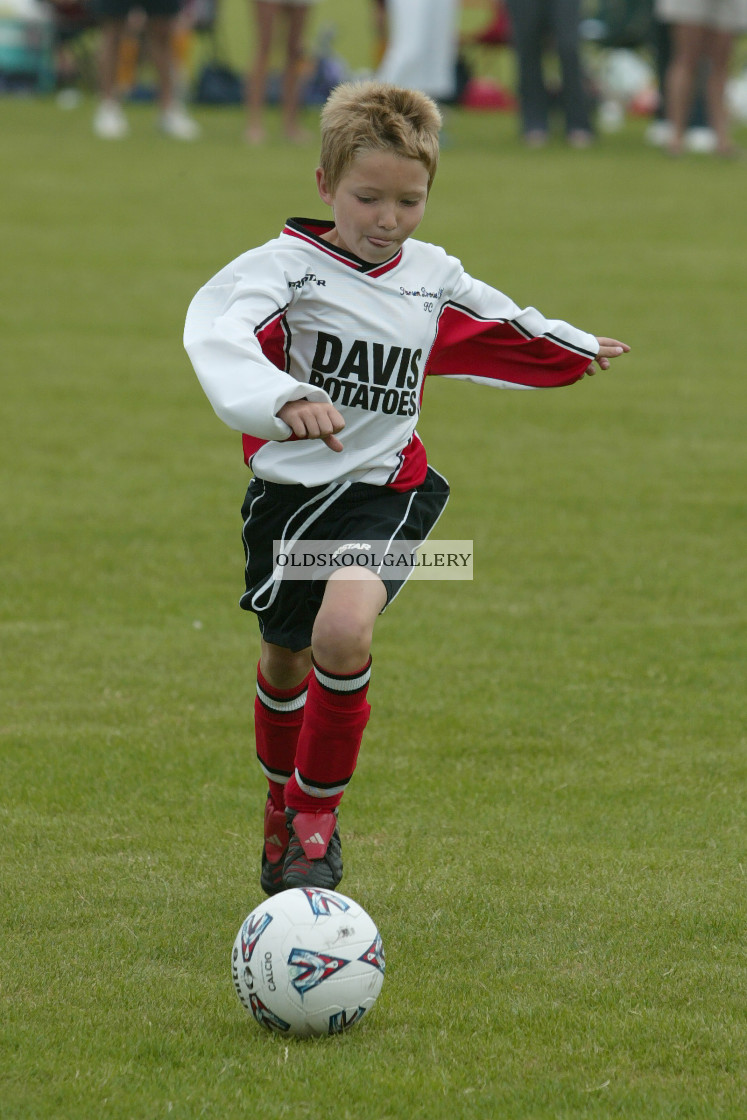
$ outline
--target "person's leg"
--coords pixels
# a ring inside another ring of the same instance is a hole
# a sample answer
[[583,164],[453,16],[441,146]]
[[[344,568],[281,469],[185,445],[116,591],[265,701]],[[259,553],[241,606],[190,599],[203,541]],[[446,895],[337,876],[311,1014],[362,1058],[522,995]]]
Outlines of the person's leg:
[[283,76],[282,99],[283,128],[286,138],[295,143],[301,143],[308,139],[308,135],[299,124],[301,70],[304,54],[304,36],[309,8],[305,5],[286,5],[287,36],[285,69]]
[[668,149],[674,154],[678,154],[683,150],[684,136],[691,108],[697,66],[703,50],[706,29],[699,25],[683,23],[672,24],[672,58],[667,72],[666,83],[666,103],[667,115],[672,125],[672,138]]
[[310,681],[304,721],[298,744],[295,772],[286,789],[286,805],[296,809],[331,809],[337,806],[354,770],[361,738],[368,716],[366,695],[370,664],[370,652],[375,622],[386,601],[386,590],[381,580],[370,571],[362,569],[333,575],[327,582],[324,597],[312,631],[313,672]]
[[311,648],[296,652],[262,640],[260,660],[257,669],[257,682],[254,706],[256,750],[259,763],[267,779],[269,789],[265,808],[261,884],[266,893],[273,894],[283,889],[283,863],[288,845],[288,833],[285,812],[285,786],[294,772],[297,743],[303,722],[311,662]]
[[542,66],[546,26],[545,15],[545,0],[507,0],[519,70],[518,90],[523,133],[530,143],[540,143],[546,135],[548,127],[548,106]]
[[579,0],[552,0],[553,32],[561,69],[562,98],[565,115],[566,132],[571,143],[583,147],[591,138],[591,127],[581,59],[579,38],[580,6]]
[[652,21],[651,34],[651,46],[654,56],[659,100],[656,111],[656,118],[660,120],[666,119],[665,106],[665,99],[666,77],[671,60],[671,32],[669,24],[654,17]]
[[269,643],[262,639],[260,660],[257,667],[257,694],[255,700],[255,729],[258,759],[268,779],[270,794],[277,808],[284,809],[285,803],[283,787],[294,771],[297,740],[302,725],[311,664],[311,648],[297,652]]
[[120,94],[117,83],[118,62],[120,48],[125,32],[125,17],[122,18],[105,18],[100,27],[99,45],[97,57],[99,102],[94,117],[93,128],[97,136],[104,139],[120,139],[125,137],[130,130],[120,103]]
[[386,589],[378,576],[361,569],[352,580],[347,573],[329,578],[312,633],[313,672],[310,676],[302,726],[296,750],[294,772],[284,789],[290,835],[288,852],[284,864],[283,879],[285,887],[308,884],[335,888],[343,873],[336,809],[354,772],[364,730],[370,714],[367,696],[371,662],[370,653],[374,624],[386,601]]
[[350,674],[359,668],[369,657],[375,623],[386,602],[386,589],[380,578],[371,571],[361,568],[333,574],[327,582],[324,597],[312,631],[312,653],[315,661],[334,674]]
[[710,125],[716,133],[716,149],[719,154],[726,155],[731,154],[733,150],[730,132],[729,114],[726,99],[726,87],[730,72],[730,66],[735,38],[734,33],[710,28],[704,44],[706,56],[710,64],[706,81],[706,100]]
[[173,43],[175,20],[169,17],[153,16],[148,19],[147,29],[152,59],[156,72],[158,84],[158,105],[162,112],[171,108],[175,100],[175,85]]
[[99,89],[100,95],[103,100],[112,101],[118,100],[118,92],[116,84],[118,59],[120,46],[124,32],[125,24],[125,19],[108,19],[101,25],[98,58],[98,67]]
[[297,652],[261,639],[260,669],[267,680],[273,687],[282,690],[292,689],[298,686],[308,674],[311,666],[311,647]]
[[246,139],[253,144],[261,143],[265,137],[263,121],[263,112],[265,103],[267,77],[277,5],[260,0],[254,0],[256,42],[254,51],[252,68],[247,78],[247,116]]
[[162,132],[174,139],[189,141],[197,139],[200,133],[199,125],[186,112],[177,95],[177,77],[174,47],[174,39],[177,23],[175,16],[149,15],[147,28],[152,59],[157,73],[158,83],[159,125]]

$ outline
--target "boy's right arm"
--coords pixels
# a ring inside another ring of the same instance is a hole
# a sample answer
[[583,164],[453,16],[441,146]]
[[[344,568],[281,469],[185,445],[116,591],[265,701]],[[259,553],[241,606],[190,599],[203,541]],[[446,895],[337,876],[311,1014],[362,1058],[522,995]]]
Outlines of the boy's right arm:
[[279,415],[286,404],[303,399],[307,403],[332,407],[329,396],[321,389],[296,380],[266,356],[265,350],[284,362],[286,341],[285,315],[291,300],[284,271],[278,265],[276,255],[263,246],[244,255],[228,265],[198,291],[191,303],[186,317],[184,343],[198,378],[217,415],[232,429],[266,440],[287,440],[294,429]]

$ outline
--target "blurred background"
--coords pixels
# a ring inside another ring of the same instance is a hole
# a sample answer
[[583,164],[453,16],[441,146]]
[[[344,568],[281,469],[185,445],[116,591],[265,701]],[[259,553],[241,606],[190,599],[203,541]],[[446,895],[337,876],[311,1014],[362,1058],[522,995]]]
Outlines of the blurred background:
[[[672,50],[669,23],[657,17],[654,0],[580,0],[577,32],[585,87],[595,126],[603,133],[619,130],[629,115],[655,121],[664,118],[663,85]],[[83,97],[96,91],[102,16],[96,0],[0,0],[0,94],[56,96],[60,108],[74,108]],[[241,103],[257,47],[258,27],[251,3],[244,0],[183,0],[173,28],[173,66],[180,97],[187,103],[229,105]],[[392,21],[387,18],[386,0],[321,0],[310,5],[303,30],[303,56],[296,61],[305,104],[319,105],[337,79],[374,74],[386,53]],[[446,100],[484,113],[517,111],[517,53],[509,6],[504,0],[464,0],[450,5],[454,36],[454,86]],[[148,17],[134,5],[118,50],[117,81],[119,95],[126,101],[153,101],[157,94],[158,78],[146,32]],[[747,49],[744,35],[736,35],[729,70],[727,97],[729,112],[738,126],[747,121]],[[703,103],[708,64],[704,61],[695,80],[691,149],[709,151],[708,119]],[[275,105],[281,100],[282,72],[286,63],[282,29],[277,27],[268,56],[267,101]],[[544,38],[545,79],[550,101],[561,101],[562,74],[555,51],[553,27],[548,24]],[[652,143],[662,143],[655,128],[648,135]]]

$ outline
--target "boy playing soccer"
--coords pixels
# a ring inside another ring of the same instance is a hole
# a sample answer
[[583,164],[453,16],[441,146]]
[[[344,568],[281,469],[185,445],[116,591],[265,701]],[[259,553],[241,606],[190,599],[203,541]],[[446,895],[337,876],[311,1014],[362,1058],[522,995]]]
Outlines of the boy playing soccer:
[[420,93],[374,82],[338,86],[322,109],[320,166],[316,173],[319,196],[332,210],[333,221],[289,219],[279,237],[236,258],[197,293],[186,317],[185,344],[199,379],[219,418],[243,434],[244,456],[253,473],[243,507],[246,587],[241,606],[257,614],[261,635],[255,714],[256,753],[268,781],[260,884],[268,894],[296,886],[336,887],[343,875],[337,808],[353,773],[370,710],[367,700],[374,623],[403,584],[365,566],[304,583],[283,577],[273,558],[273,543],[304,540],[414,542],[426,539],[448,501],[448,484],[428,463],[416,427],[425,376],[442,376],[503,387],[538,388],[571,384],[630,348],[617,340],[594,336],[528,308],[522,310],[503,294],[466,274],[459,261],[436,246],[411,239],[422,218],[437,165],[441,119],[434,102]]

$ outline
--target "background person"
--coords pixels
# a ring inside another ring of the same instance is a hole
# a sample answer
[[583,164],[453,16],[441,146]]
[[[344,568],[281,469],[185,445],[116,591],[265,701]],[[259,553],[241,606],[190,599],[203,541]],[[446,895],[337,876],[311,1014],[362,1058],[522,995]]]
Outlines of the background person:
[[672,43],[672,59],[667,70],[665,86],[667,117],[673,130],[667,149],[676,156],[683,152],[699,67],[706,61],[705,96],[709,123],[715,134],[715,151],[722,155],[732,155],[735,151],[731,138],[728,107],[726,103],[726,88],[735,41],[738,34],[747,30],[747,0],[656,0],[655,11],[657,18],[671,25]]
[[[655,64],[658,96],[658,102],[654,117],[645,134],[647,142],[658,147],[667,147],[672,138],[672,126],[667,117],[666,106],[666,78],[672,58],[670,25],[652,16],[650,39],[649,43]],[[706,66],[702,60],[697,71],[691,108],[685,138],[685,145],[689,150],[710,151],[715,150],[715,134],[709,125],[704,93]]]
[[561,73],[561,96],[568,142],[575,147],[588,147],[593,138],[580,54],[580,0],[507,0],[519,70],[518,91],[523,137],[528,146],[541,148],[548,140],[549,98],[544,76],[543,58],[550,39],[559,58]]
[[147,18],[146,32],[152,60],[157,73],[158,87],[159,127],[164,134],[179,140],[195,140],[200,132],[199,126],[186,112],[177,95],[177,62],[175,54],[174,39],[181,4],[178,0],[94,0],[94,9],[100,24],[100,37],[98,67],[100,101],[95,114],[93,127],[96,135],[104,139],[121,139],[129,134],[129,125],[121,104],[121,95],[117,81],[121,47],[125,37],[128,18],[133,11],[143,11]]
[[299,119],[301,104],[301,66],[304,55],[304,38],[310,6],[319,0],[254,0],[253,5],[255,19],[256,41],[252,67],[247,79],[247,115],[246,140],[252,144],[260,144],[265,140],[264,115],[269,65],[277,17],[285,20],[285,60],[281,91],[282,124],[285,137],[293,143],[304,143],[309,136],[300,126]]
[[386,0],[385,9],[387,41],[385,51],[377,72],[378,80],[421,91],[438,101],[451,101],[456,91],[456,70],[458,46],[458,0]]

